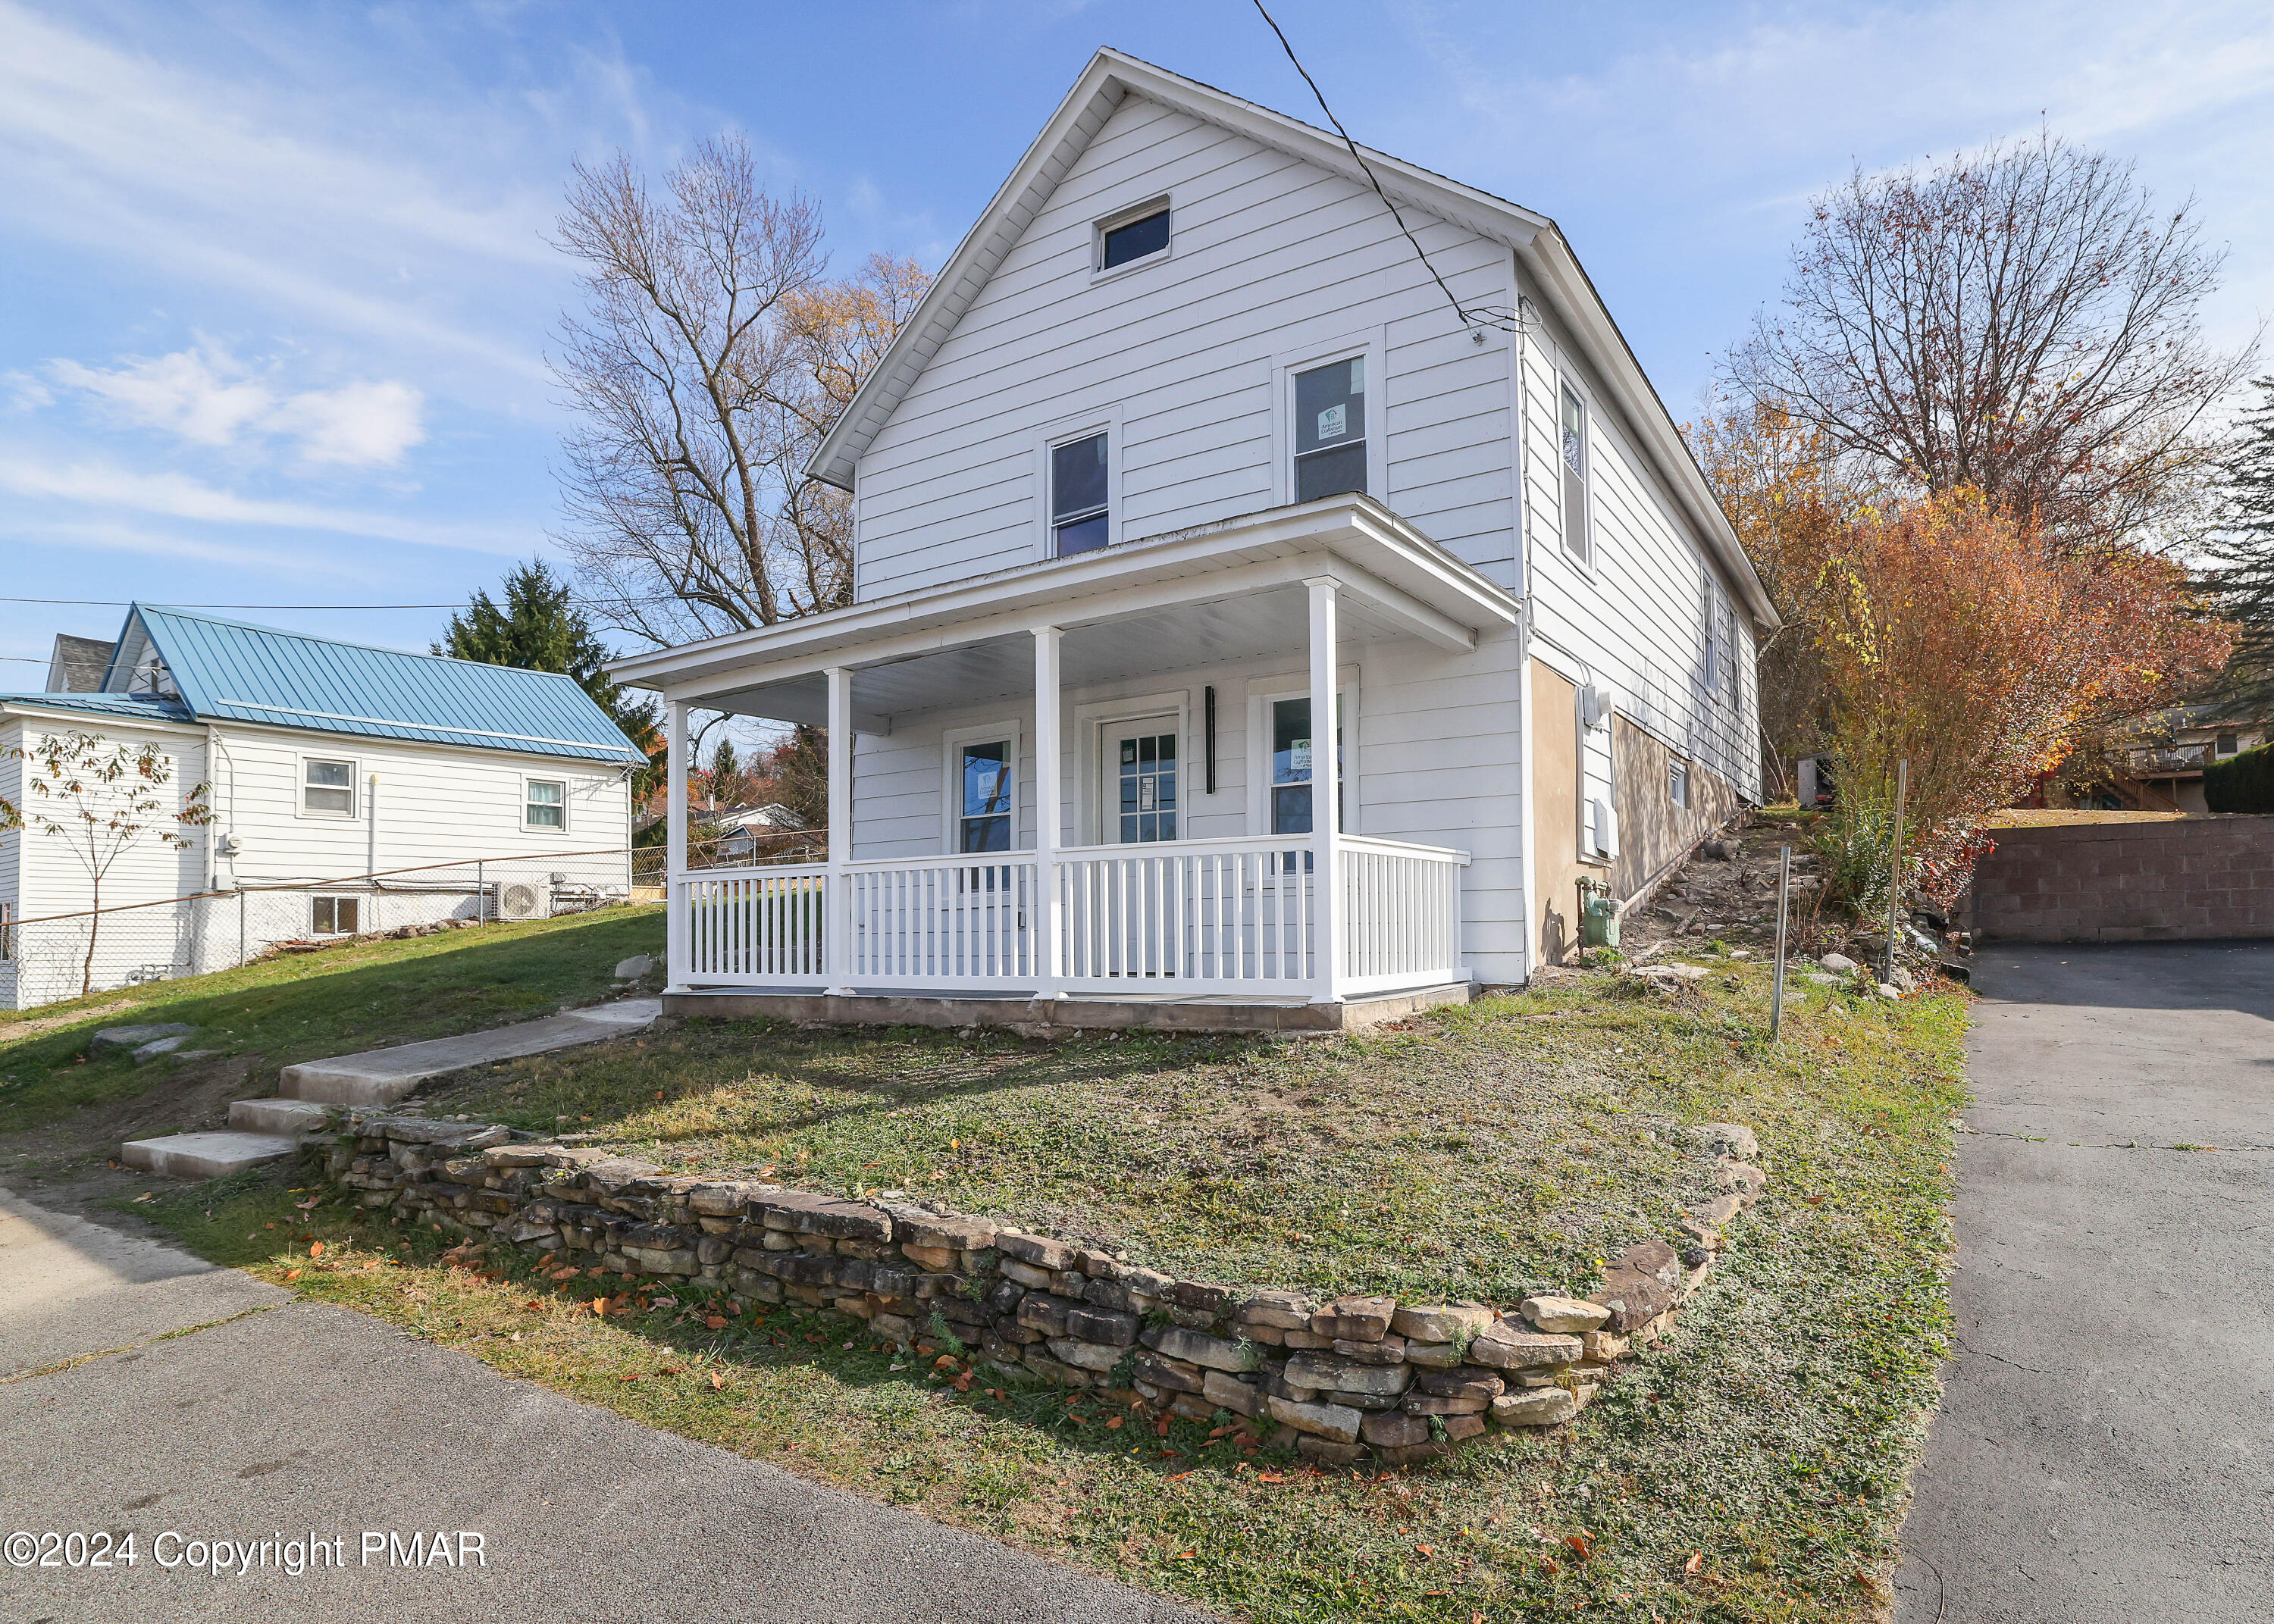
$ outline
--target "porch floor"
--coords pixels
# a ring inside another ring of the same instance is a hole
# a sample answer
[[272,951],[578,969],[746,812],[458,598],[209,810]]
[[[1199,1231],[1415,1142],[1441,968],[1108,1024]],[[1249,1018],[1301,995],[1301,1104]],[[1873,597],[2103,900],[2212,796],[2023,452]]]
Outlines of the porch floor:
[[1430,1008],[1469,1001],[1472,987],[1465,981],[1319,1004],[1297,997],[1231,994],[1073,995],[1062,999],[1039,999],[1024,991],[937,993],[884,989],[837,996],[805,989],[755,988],[666,992],[662,999],[666,1014],[723,1019],[767,1018],[830,1024],[945,1027],[996,1026],[1038,1034],[1066,1031],[1143,1030],[1208,1032],[1325,1033],[1361,1030],[1402,1019]]

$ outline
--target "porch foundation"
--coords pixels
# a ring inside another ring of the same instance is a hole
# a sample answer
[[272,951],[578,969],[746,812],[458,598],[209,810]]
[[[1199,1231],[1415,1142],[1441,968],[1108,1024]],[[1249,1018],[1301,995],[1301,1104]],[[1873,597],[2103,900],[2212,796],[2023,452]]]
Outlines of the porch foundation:
[[1314,1003],[1297,996],[1279,1001],[1232,998],[1128,999],[1078,996],[1053,999],[1024,995],[945,996],[885,992],[843,995],[797,990],[667,991],[662,999],[665,1014],[730,1019],[760,1018],[840,1025],[1003,1027],[1030,1036],[1086,1031],[1255,1032],[1295,1034],[1359,1031],[1401,1020],[1431,1008],[1469,1002],[1472,988],[1465,981],[1336,1003]]

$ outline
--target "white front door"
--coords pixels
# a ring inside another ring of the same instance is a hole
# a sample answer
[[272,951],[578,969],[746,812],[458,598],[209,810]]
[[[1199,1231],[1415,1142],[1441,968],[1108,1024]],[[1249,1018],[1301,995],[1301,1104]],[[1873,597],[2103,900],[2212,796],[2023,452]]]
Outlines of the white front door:
[[1148,843],[1179,838],[1179,762],[1178,718],[1172,714],[1108,724],[1103,731],[1102,837],[1106,843]]

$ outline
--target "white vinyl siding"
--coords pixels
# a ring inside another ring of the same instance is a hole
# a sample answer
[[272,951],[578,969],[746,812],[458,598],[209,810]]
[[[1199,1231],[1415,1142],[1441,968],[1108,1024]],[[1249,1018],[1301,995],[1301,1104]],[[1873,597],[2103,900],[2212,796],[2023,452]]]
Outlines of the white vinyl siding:
[[[1356,334],[1387,334],[1380,377],[1369,361],[1369,432],[1383,436],[1387,478],[1374,494],[1457,554],[1512,586],[1512,485],[1506,339],[1473,344],[1373,192],[1183,114],[1132,98],[1110,117],[910,388],[860,463],[859,590],[866,599],[1026,562],[1043,472],[1030,451],[1043,425],[1117,406],[1121,415],[1114,532],[1123,541],[1257,510],[1275,501],[1273,359],[1302,348],[1327,354]],[[1146,274],[1091,280],[1096,222],[1112,211],[1166,192],[1175,196],[1174,255]],[[1462,229],[1417,215],[1414,227],[1462,297],[1506,303],[1512,274],[1507,250]]]

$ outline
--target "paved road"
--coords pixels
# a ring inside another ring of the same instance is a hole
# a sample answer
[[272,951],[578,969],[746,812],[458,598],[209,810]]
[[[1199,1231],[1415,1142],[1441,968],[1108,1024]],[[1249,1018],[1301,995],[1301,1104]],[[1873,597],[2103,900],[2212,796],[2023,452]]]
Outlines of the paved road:
[[[245,1275],[0,1196],[0,1537],[19,1530],[136,1530],[141,1560],[106,1573],[0,1566],[0,1617],[11,1624],[90,1620],[483,1620],[487,1624],[609,1620],[958,1624],[1031,1620],[1066,1624],[1205,1624],[1199,1613],[576,1402],[351,1312],[305,1303]],[[255,1540],[343,1535],[347,1569],[318,1568],[295,1577],[271,1567],[222,1577],[156,1566],[152,1543],[169,1528],[193,1538]],[[428,1533],[479,1533],[486,1566],[407,1568],[361,1563],[365,1530]]]
[[1960,1342],[1906,1530],[1897,1613],[1901,1624],[2133,1624],[2162,1618],[2218,1624],[2274,1615],[2274,943],[1984,948],[1977,976],[1984,1002],[1969,1046],[1976,1100],[1962,1144],[1954,1298]]

